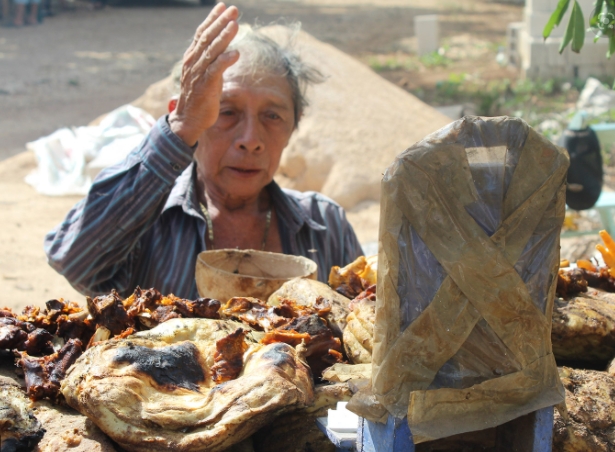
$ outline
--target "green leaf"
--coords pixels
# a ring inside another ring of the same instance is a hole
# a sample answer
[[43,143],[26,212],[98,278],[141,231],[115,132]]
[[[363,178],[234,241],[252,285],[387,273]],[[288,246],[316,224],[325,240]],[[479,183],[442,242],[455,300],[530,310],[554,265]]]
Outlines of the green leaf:
[[568,44],[571,43],[571,49],[578,54],[584,43],[585,33],[584,18],[581,9],[576,0],[575,0],[569,21],[560,47],[559,52],[562,53]]
[[614,53],[615,55],[615,35],[612,31],[611,34],[609,36],[609,48],[607,54],[607,58],[609,58],[609,60]]
[[548,38],[552,31],[554,27],[559,25],[564,15],[568,8],[570,0],[559,0],[558,4],[555,10],[550,17],[549,21],[548,21],[543,30],[543,37],[544,39]]
[[594,14],[590,17],[589,22],[590,27],[594,27],[598,25],[599,23],[600,14],[601,14],[604,4],[604,0],[597,0],[595,5]]
[[584,41],[586,33],[585,21],[584,18],[583,13],[577,1],[575,0],[575,3],[573,7],[571,18],[572,19],[574,18],[575,23],[572,42],[571,48],[573,52],[579,53],[584,44]]

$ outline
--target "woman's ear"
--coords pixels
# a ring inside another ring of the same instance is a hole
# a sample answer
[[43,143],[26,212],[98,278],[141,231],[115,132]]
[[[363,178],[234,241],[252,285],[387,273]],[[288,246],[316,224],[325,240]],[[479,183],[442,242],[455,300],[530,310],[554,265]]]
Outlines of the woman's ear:
[[170,113],[174,111],[177,105],[178,100],[178,96],[174,96],[169,100],[168,105],[168,113]]

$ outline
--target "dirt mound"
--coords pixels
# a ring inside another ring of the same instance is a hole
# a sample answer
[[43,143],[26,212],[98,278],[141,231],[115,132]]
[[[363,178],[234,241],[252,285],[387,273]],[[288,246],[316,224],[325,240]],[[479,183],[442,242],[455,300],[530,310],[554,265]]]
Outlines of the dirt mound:
[[[306,62],[313,64],[325,75],[326,81],[311,88],[307,95],[311,104],[283,155],[277,179],[283,186],[303,191],[316,190],[334,199],[346,209],[354,209],[359,203],[380,200],[380,181],[383,172],[398,154],[430,133],[447,124],[450,120],[425,103],[384,79],[347,54],[303,32],[297,36],[296,47]],[[262,28],[263,32],[277,41],[284,42],[287,38],[286,29],[278,26]]]
[[[305,61],[317,67],[327,79],[323,82],[310,88],[307,94],[310,105],[283,155],[276,179],[282,186],[303,191],[311,190],[318,191],[332,198],[348,210],[348,216],[362,242],[377,240],[381,175],[398,154],[430,133],[449,123],[449,119],[415,97],[384,79],[352,57],[304,32],[300,32],[295,38],[294,45]],[[144,94],[132,103],[158,117],[166,111],[168,100],[173,90],[172,76],[150,86]],[[287,27],[269,26],[260,30],[279,43],[286,44],[290,38]]]

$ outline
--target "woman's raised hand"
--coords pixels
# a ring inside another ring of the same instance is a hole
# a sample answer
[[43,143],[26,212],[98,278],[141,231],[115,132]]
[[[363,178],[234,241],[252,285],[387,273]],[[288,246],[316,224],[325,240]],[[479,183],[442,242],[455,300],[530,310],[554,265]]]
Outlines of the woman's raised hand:
[[222,77],[224,71],[238,60],[240,54],[236,51],[225,52],[228,46],[237,33],[238,29],[237,19],[239,10],[233,6],[227,7],[222,3],[218,3],[197,29],[193,41],[184,54],[179,98],[175,109],[169,116],[169,123],[171,130],[181,138],[186,144],[193,146],[204,131],[213,126],[218,118],[223,81]]

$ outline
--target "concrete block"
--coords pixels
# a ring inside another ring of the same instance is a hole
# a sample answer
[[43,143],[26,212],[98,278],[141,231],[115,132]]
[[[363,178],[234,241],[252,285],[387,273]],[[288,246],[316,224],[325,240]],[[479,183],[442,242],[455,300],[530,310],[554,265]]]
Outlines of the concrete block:
[[422,15],[418,16],[415,16],[414,21],[415,33],[417,40],[417,51],[420,56],[428,54],[438,50],[439,48],[439,23],[437,15]]
[[545,42],[547,58],[547,64],[550,66],[557,67],[568,66],[568,57],[571,52],[569,48],[566,48],[560,55],[559,50],[561,43],[561,39],[556,39],[550,38]]
[[[538,38],[542,38],[542,34],[545,26],[550,18],[550,12],[546,12],[526,11],[524,18],[529,35]],[[564,34],[569,15],[568,13],[562,21],[559,26],[554,28],[551,33],[550,37],[562,37]]]
[[[590,13],[593,11],[594,7],[595,0],[577,0],[583,12],[585,19],[587,23]],[[573,4],[571,0],[571,2],[569,8],[571,8]]]
[[516,22],[512,23],[509,23],[507,27],[507,53],[508,63],[518,67],[521,62],[521,58],[522,34],[524,30],[525,26],[524,22]]
[[558,0],[526,0],[526,5],[525,7],[527,10],[539,12],[553,12],[558,3]]
[[[586,40],[585,44],[581,51],[584,59],[585,64],[599,63],[609,61],[605,58],[608,50],[608,43],[607,39],[602,39],[595,43],[591,40]],[[611,57],[612,60],[615,64],[615,58]]]
[[578,75],[581,79],[585,79],[589,77],[594,77],[604,75],[605,66],[600,64],[586,64],[588,65],[583,65],[579,67],[578,71]]
[[548,59],[547,48],[546,44],[540,41],[536,40],[528,40],[527,44],[525,48],[526,50],[523,56],[523,67],[525,68],[534,67],[538,68],[549,64]]
[[568,48],[566,49],[567,53],[567,61],[569,65],[576,66],[580,66],[588,63],[588,57],[585,52],[585,46],[580,53],[576,53],[572,51]]

